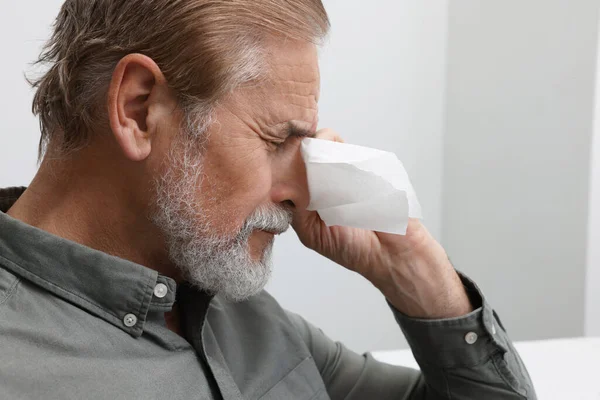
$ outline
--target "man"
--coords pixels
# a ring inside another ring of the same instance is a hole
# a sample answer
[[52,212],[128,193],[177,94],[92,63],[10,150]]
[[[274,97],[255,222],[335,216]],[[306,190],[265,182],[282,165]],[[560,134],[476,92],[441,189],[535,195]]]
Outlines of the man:
[[[40,170],[28,188],[5,188],[0,195],[0,399],[535,399],[535,390],[501,323],[474,284],[454,270],[445,253],[420,222],[412,220],[406,237],[342,227],[327,227],[315,212],[306,212],[309,196],[299,145],[304,136],[341,140],[332,130],[317,131],[319,87],[316,45],[326,35],[329,23],[320,0],[67,0],[60,11],[52,37],[40,60],[50,68],[37,82],[34,110],[41,120]],[[284,311],[263,289],[270,275],[270,255],[274,236],[285,231],[291,223],[303,244],[364,277],[385,295],[423,371],[390,366],[351,352],[296,315]]]

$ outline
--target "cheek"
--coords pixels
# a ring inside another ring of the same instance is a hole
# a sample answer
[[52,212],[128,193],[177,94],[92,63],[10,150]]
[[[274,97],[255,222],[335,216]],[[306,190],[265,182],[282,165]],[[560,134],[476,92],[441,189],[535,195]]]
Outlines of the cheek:
[[218,163],[213,160],[206,160],[204,171],[204,178],[200,195],[203,210],[212,227],[217,230],[217,234],[226,235],[236,233],[251,213],[255,211],[258,206],[267,202],[272,185],[272,163],[268,153],[263,151],[259,154],[258,149],[255,154],[245,157],[234,157],[221,158]]

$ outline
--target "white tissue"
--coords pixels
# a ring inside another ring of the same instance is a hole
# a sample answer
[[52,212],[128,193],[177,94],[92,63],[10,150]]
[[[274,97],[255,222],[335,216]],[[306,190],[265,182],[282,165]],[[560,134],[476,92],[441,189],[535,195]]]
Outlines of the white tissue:
[[307,172],[310,201],[308,210],[317,211],[321,219],[329,226],[346,226],[382,232],[405,235],[410,218],[422,218],[421,207],[407,173],[395,154],[365,147],[317,139],[308,138],[303,140],[301,149]]

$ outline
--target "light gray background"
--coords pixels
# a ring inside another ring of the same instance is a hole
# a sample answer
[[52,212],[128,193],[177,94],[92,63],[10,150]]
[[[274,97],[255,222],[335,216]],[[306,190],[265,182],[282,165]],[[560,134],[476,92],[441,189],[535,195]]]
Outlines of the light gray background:
[[584,314],[590,149],[593,127],[599,1],[518,0],[490,1],[464,0],[449,3],[447,119],[444,152],[443,241],[454,262],[480,283],[514,336],[519,339],[531,339],[582,335],[584,331]]
[[[594,129],[592,142],[590,149],[591,159],[589,195],[589,214],[588,223],[587,256],[586,290],[585,311],[585,332],[586,336],[600,336],[600,100],[600,79],[596,78]],[[600,60],[600,40],[598,40],[597,46],[597,52],[598,60]],[[600,61],[597,61],[595,70],[600,71]]]
[[[544,0],[488,2],[473,0],[424,2],[416,0],[325,0],[334,29],[322,53],[321,126],[337,129],[348,142],[395,151],[408,169],[424,209],[427,226],[447,248],[454,263],[479,281],[516,340],[579,335],[584,333],[600,335],[600,294],[600,258],[595,245],[600,239],[600,213],[594,206],[600,199],[599,172],[590,173],[595,106],[598,0]],[[279,239],[275,251],[276,274],[268,288],[285,306],[301,314],[356,351],[397,348],[406,345],[382,297],[367,281],[301,247],[292,231]],[[0,186],[27,185],[34,173],[39,127],[30,113],[31,92],[22,77],[28,63],[34,59],[62,0],[0,1],[0,45],[3,54],[0,66]],[[588,200],[596,193],[596,202]]]

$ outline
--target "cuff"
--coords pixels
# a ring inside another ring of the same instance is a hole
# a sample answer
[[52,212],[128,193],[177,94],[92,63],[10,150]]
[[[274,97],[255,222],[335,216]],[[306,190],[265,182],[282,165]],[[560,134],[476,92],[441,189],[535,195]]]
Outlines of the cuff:
[[459,272],[462,281],[474,307],[481,306],[474,311],[464,316],[450,319],[432,320],[416,319],[406,316],[390,305],[397,321],[401,328],[419,364],[445,368],[468,367],[474,366],[483,362],[496,352],[503,354],[509,351],[508,337],[504,328],[496,313],[492,309],[475,283]]

